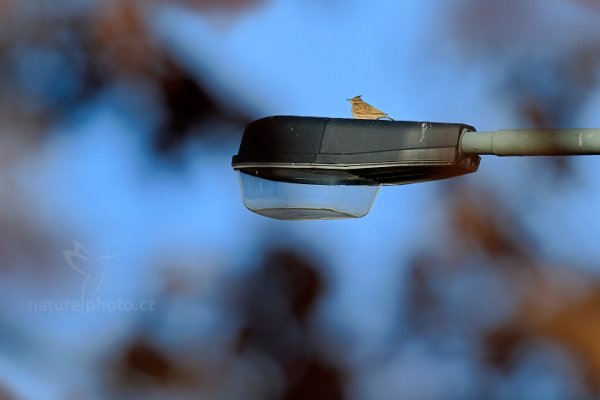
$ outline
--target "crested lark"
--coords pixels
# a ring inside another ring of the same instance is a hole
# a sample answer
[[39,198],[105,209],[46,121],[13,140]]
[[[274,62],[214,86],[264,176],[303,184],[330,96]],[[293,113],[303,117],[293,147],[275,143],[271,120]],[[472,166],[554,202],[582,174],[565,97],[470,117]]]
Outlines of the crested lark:
[[360,95],[347,100],[352,103],[352,114],[354,118],[361,119],[368,119],[377,120],[382,118],[386,118],[390,120],[394,121],[388,114],[381,111],[367,103],[363,101]]

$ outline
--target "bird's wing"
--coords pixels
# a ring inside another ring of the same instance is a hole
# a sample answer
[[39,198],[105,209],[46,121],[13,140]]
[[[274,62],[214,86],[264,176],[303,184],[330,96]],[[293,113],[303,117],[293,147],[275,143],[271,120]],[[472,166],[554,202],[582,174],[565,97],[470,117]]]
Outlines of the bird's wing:
[[364,112],[377,113],[384,114],[382,111],[373,106],[369,104],[366,103],[364,104],[365,108]]

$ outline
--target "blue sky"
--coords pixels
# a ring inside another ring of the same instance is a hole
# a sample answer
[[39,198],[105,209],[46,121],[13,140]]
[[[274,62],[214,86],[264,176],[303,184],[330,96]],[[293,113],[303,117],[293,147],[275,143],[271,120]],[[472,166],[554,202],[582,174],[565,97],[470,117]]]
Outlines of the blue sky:
[[[266,219],[243,209],[237,177],[229,164],[240,143],[230,138],[218,142],[201,139],[189,144],[184,172],[175,174],[149,162],[148,139],[158,105],[145,103],[144,95],[130,96],[137,88],[127,87],[104,93],[56,128],[57,137],[43,144],[39,153],[25,160],[15,174],[28,202],[37,210],[36,221],[64,235],[74,232],[97,253],[128,253],[106,285],[107,293],[136,297],[152,291],[151,283],[137,284],[156,272],[143,269],[149,260],[174,257],[192,270],[200,265],[198,275],[212,283],[241,272],[271,242],[288,243],[323,261],[334,288],[321,313],[359,343],[353,356],[359,358],[381,347],[398,322],[389,316],[401,315],[407,264],[414,255],[444,243],[448,230],[441,182],[382,188],[370,213],[362,219],[342,221],[286,222]],[[256,118],[272,114],[350,117],[350,108],[345,99],[358,94],[399,120],[465,122],[485,131],[518,126],[519,121],[510,107],[493,89],[497,82],[496,70],[484,62],[464,63],[464,51],[443,29],[445,7],[434,1],[273,1],[234,18],[217,15],[202,15],[167,5],[149,19],[157,36],[226,106],[250,109]],[[600,158],[587,157],[576,160],[577,179],[564,190],[558,190],[544,164],[532,159],[483,157],[479,173],[457,179],[472,180],[482,187],[492,187],[501,202],[518,211],[528,231],[533,234],[544,258],[552,264],[599,271],[600,203]],[[128,315],[102,315],[94,320],[68,316],[40,319],[31,315],[22,322],[33,331],[43,326],[48,339],[59,339],[58,350],[49,351],[49,359],[58,361],[60,349],[85,348],[89,337],[102,332],[115,339],[122,333],[110,327],[128,320]],[[596,90],[578,120],[581,126],[600,126],[600,92]],[[457,381],[469,374],[469,366],[451,360],[438,368],[441,377],[454,365],[459,371]],[[0,373],[22,382],[21,369],[5,367],[0,356]],[[408,350],[408,360],[421,361],[424,371],[431,366]],[[66,371],[54,371],[68,381]],[[69,354],[68,359],[77,361],[77,354]],[[390,377],[374,377],[389,383]],[[53,398],[32,394],[30,398]],[[397,368],[398,375],[409,366]]]

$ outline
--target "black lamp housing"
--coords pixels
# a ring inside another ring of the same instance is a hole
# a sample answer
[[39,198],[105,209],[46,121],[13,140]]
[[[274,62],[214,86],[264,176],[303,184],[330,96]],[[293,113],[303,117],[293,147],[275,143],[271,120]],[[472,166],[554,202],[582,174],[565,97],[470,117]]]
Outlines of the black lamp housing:
[[464,132],[476,130],[472,127],[462,124],[367,120],[311,117],[273,116],[253,121],[245,130],[238,154],[233,157],[232,167],[239,172],[275,181],[325,185],[397,185],[449,178],[477,171],[480,159],[477,155],[464,155],[460,149],[460,138]]

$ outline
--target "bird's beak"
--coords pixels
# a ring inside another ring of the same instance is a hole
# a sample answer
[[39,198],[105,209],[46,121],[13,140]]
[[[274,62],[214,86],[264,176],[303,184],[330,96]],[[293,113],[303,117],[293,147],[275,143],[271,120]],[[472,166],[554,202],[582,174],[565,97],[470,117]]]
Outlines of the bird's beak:
[[346,99],[347,101],[351,101],[351,99]]

